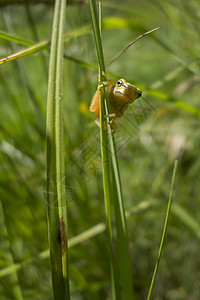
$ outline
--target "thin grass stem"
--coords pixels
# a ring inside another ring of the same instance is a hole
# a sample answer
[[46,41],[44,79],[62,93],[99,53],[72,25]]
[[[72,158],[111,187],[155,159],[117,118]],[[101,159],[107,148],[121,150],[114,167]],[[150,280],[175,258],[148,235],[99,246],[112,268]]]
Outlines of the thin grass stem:
[[152,290],[154,285],[157,272],[161,256],[163,248],[164,242],[165,237],[168,223],[170,212],[171,211],[172,195],[175,179],[175,177],[177,169],[178,164],[178,160],[175,160],[174,165],[172,177],[170,192],[168,204],[166,214],[163,230],[161,240],[159,249],[158,254],[157,260],[155,266],[154,271],[151,282],[147,298],[147,300],[151,300],[150,299],[152,293]]
[[107,65],[110,65],[111,64],[116,60],[130,47],[134,44],[140,39],[145,36],[159,29],[161,27],[156,27],[158,28],[155,28],[149,31],[142,34],[135,39],[126,46],[113,58],[109,61]]
[[[105,121],[105,115],[109,115],[110,108],[109,96],[106,87],[100,91],[100,124],[101,146],[102,157],[103,179],[104,193],[106,212],[107,224],[108,228],[111,253],[111,268],[113,291],[113,295],[114,299],[121,299],[121,295],[124,300],[136,299],[133,293],[133,288],[130,256],[128,244],[128,239],[126,222],[123,201],[120,176],[116,152],[115,143],[112,127],[109,122],[109,118]],[[103,52],[101,37],[98,20],[96,4],[95,0],[89,0],[92,22],[99,64],[99,79],[102,83],[103,79],[102,72],[106,73]],[[117,263],[114,258],[112,242],[113,244],[111,221],[111,205],[114,205],[115,211],[115,217],[117,233],[117,248],[119,261]]]

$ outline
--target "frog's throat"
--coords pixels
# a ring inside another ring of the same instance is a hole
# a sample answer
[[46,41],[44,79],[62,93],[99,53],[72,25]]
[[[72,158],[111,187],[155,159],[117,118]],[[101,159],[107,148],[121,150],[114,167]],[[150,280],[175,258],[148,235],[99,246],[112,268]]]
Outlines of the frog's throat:
[[132,94],[132,97],[131,97],[125,93],[123,91],[123,93],[119,91],[117,92],[123,96],[127,97],[130,101],[130,102],[134,102],[134,101],[142,96],[142,92],[140,91],[138,91],[138,94],[137,92],[135,96],[134,94],[134,98]]

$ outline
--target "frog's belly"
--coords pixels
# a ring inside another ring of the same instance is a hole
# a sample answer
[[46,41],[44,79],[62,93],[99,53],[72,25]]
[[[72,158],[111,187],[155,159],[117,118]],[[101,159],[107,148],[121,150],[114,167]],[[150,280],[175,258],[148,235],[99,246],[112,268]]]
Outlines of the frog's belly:
[[116,117],[120,117],[127,108],[128,106],[131,102],[128,97],[118,95],[116,96],[111,97],[110,101],[111,107],[111,112],[116,114]]

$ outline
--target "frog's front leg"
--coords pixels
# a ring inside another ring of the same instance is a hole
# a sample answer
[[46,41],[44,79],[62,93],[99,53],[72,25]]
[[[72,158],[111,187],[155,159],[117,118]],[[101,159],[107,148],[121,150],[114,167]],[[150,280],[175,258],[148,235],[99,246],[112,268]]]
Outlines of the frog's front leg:
[[108,117],[112,119],[108,121],[108,124],[111,125],[112,123],[113,127],[112,132],[115,132],[118,128],[118,126],[115,121],[114,121],[117,116],[116,113],[111,113],[109,114],[104,116],[105,118],[109,118]]
[[113,86],[113,81],[108,75],[107,76],[105,72],[102,72],[102,74],[106,79],[106,81],[103,81],[107,83],[107,86],[108,84],[110,88],[111,87]]
[[[113,126],[112,132],[114,132],[118,129],[118,125],[116,124],[114,120],[115,118],[115,114],[114,113],[109,115],[104,116],[104,117],[108,117],[108,116],[113,118],[107,123],[110,125],[112,124]],[[95,121],[95,122],[98,127],[100,127],[100,120],[98,117]]]
[[111,81],[110,80],[106,80],[106,81],[99,82],[98,85],[98,89],[97,89],[99,92],[99,89],[105,87],[103,86],[108,86],[108,87],[112,86],[111,83]]
[[108,123],[109,125],[114,124],[116,124],[114,121],[116,117],[116,113],[111,113],[103,116],[105,117],[103,118],[107,118],[105,119],[110,118],[111,118],[111,120],[109,119]]
[[115,119],[117,117],[116,114],[117,113],[111,113],[103,116],[106,118],[107,118],[107,117]]
[[123,115],[123,111],[119,111],[117,112],[111,113],[104,116],[105,118],[109,117],[115,119],[121,117]]

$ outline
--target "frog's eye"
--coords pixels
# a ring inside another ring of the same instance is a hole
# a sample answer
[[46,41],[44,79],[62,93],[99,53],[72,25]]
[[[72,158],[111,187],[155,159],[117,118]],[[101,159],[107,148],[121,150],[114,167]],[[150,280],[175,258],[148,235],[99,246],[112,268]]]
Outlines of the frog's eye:
[[121,79],[117,81],[117,86],[121,86],[122,84],[122,80]]

